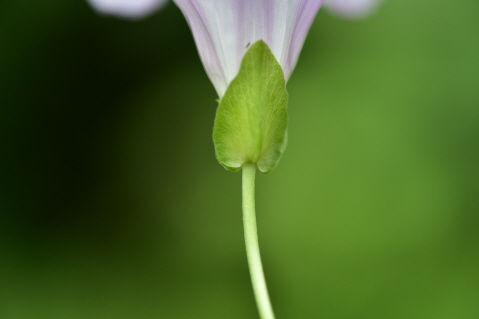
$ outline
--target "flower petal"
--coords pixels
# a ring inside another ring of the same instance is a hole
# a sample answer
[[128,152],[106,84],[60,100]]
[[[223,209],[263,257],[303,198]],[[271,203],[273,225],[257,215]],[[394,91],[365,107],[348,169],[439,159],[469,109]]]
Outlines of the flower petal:
[[380,2],[380,0],[325,0],[324,4],[330,11],[339,16],[346,18],[362,18],[372,13],[376,9]]
[[259,40],[265,41],[268,45],[283,69],[286,79],[288,79],[295,65],[310,26],[323,0],[174,0],[184,14],[189,24],[196,42],[201,59],[208,75],[220,97],[222,97],[228,85],[238,73],[242,58],[249,46]]
[[102,14],[118,16],[127,18],[136,19],[141,18],[153,12],[165,3],[168,0],[87,0],[91,5],[95,9]]

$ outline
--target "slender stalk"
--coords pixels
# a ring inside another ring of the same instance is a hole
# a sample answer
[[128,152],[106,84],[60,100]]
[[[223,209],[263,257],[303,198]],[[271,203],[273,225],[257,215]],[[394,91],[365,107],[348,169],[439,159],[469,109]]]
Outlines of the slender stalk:
[[248,163],[243,166],[242,187],[243,200],[242,201],[244,230],[247,256],[253,289],[259,313],[261,319],[274,319],[274,314],[271,305],[268,293],[263,270],[258,242],[255,209],[255,198],[254,194],[255,190],[255,179],[256,165],[252,163]]

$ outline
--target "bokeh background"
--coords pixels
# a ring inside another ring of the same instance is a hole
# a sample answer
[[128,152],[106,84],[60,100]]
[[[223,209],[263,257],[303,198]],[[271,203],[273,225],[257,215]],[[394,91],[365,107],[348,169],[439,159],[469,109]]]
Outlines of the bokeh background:
[[[205,75],[185,20],[173,4],[145,20],[133,22],[99,16],[83,1],[3,0],[0,8],[0,319],[146,319],[257,318],[244,250],[241,214],[240,174],[225,171],[215,160],[211,136],[217,96]],[[273,304],[278,318],[377,319],[479,319],[479,2],[475,0],[389,0],[372,17],[361,21],[344,21],[322,10],[314,23],[296,69],[288,84],[290,121],[288,149],[274,173],[257,177],[257,202],[260,243]]]

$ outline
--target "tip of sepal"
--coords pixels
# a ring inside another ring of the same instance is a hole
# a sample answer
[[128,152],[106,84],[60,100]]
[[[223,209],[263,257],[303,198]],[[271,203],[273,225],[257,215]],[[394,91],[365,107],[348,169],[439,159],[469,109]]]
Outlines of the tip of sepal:
[[278,164],[286,148],[288,139],[287,128],[284,133],[283,139],[278,139],[278,144],[274,147],[270,148],[269,152],[263,155],[257,164],[258,169],[261,173],[266,175],[272,171]]
[[233,172],[237,172],[241,170],[243,166],[244,165],[242,165],[238,167],[234,167],[228,166],[223,163],[220,162],[221,165],[227,170]]

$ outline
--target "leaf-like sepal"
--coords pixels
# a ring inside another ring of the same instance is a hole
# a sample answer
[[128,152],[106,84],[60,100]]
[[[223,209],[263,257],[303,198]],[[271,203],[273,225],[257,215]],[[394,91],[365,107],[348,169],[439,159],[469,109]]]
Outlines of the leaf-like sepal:
[[257,40],[244,55],[238,75],[230,84],[220,102],[217,110],[213,135],[217,160],[227,169],[237,171],[246,163],[251,162],[257,164],[259,170],[263,173],[268,173],[275,168],[286,146],[288,117],[287,108],[288,95],[286,91],[286,84],[282,68],[265,42]]

